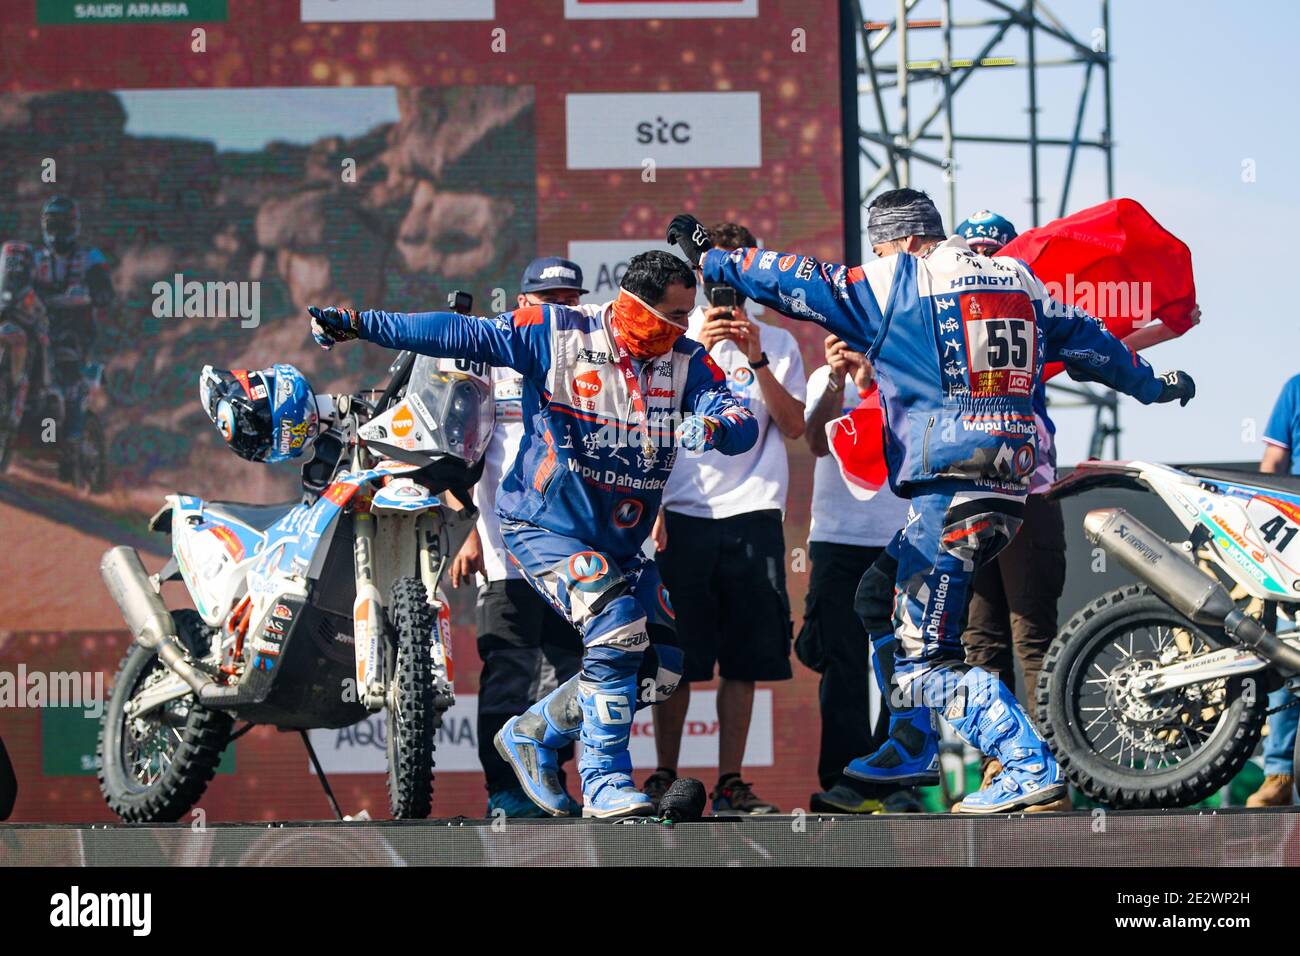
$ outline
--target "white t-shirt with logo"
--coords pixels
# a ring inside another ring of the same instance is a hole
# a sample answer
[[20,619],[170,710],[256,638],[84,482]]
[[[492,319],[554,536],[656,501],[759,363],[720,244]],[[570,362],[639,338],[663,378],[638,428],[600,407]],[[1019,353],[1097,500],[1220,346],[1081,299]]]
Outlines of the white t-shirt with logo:
[[521,399],[523,387],[522,375],[511,368],[492,368],[491,375],[495,404],[496,423],[492,438],[484,454],[484,466],[481,477],[473,490],[473,500],[480,513],[476,526],[482,543],[485,573],[479,575],[480,583],[521,577],[518,568],[507,558],[495,509],[495,503],[501,480],[512,467],[524,434]]
[[[663,495],[663,507],[693,517],[722,518],[769,509],[785,510],[788,485],[788,458],[782,435],[768,414],[759,383],[742,349],[730,340],[723,340],[711,348],[710,355],[726,375],[728,387],[756,418],[760,435],[752,449],[740,455],[726,456],[713,449],[698,455],[680,450]],[[806,385],[801,355],[793,335],[778,326],[757,322],[763,351],[767,354],[773,376],[798,401],[804,400]],[[697,307],[690,317],[687,336],[697,340],[704,323],[704,308]]]
[[[872,499],[865,501],[855,498],[843,478],[838,462],[830,454],[817,458],[814,473],[809,540],[867,547],[881,547],[888,544],[905,523],[909,502],[894,495],[887,484],[881,488]],[[826,390],[830,380],[830,365],[822,365],[809,376],[806,418],[810,417]],[[849,414],[861,401],[857,388],[850,378],[845,380],[840,415]]]

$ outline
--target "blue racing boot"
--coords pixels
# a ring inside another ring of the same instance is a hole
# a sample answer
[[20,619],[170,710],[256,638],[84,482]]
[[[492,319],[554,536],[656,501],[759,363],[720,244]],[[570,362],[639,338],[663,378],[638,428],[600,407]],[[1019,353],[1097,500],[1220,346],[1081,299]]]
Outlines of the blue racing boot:
[[604,819],[653,813],[654,807],[650,797],[635,787],[631,775],[631,757],[628,746],[636,703],[637,680],[635,673],[597,683],[579,682],[578,700],[582,713],[581,743],[583,747],[579,763],[584,800],[583,817]]
[[884,706],[890,709],[889,738],[872,754],[852,760],[844,769],[843,774],[861,783],[901,786],[934,786],[939,784],[939,739],[937,722],[930,708],[922,706],[902,708],[893,685],[896,641],[891,633],[874,639],[872,661],[874,677]]
[[1068,791],[1063,776],[1047,745],[1006,685],[993,674],[976,667],[970,669],[956,685],[943,715],[960,737],[982,752],[999,760],[1004,768],[986,788],[968,795],[953,809],[956,813],[991,813],[1011,811],[1059,800]]
[[939,738],[934,713],[928,707],[916,707],[890,713],[889,738],[873,754],[852,760],[843,770],[844,775],[867,784],[886,784],[906,787],[939,785]]
[[524,794],[545,813],[555,817],[570,816],[574,802],[560,783],[558,750],[570,741],[577,738],[582,722],[582,712],[578,703],[578,679],[575,675],[522,714],[507,721],[493,739],[496,750],[515,772]]

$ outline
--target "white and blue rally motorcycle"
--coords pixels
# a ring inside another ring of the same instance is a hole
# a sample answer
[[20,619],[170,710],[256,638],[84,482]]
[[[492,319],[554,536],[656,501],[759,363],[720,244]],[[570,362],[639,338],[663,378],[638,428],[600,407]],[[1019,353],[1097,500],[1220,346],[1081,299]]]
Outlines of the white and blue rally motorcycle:
[[[469,497],[494,425],[494,403],[485,370],[449,360],[401,354],[385,391],[326,397],[311,460],[303,467],[304,498],[280,505],[251,505],[172,494],[149,526],[171,536],[172,558],[151,576],[132,547],[113,547],[102,559],[101,574],[135,638],[120,666],[99,737],[100,786],[109,807],[128,822],[176,821],[199,801],[229,741],[255,724],[299,730],[315,763],[306,730],[345,727],[386,708],[389,806],[394,818],[424,818],[431,810],[435,734],[444,714],[454,701],[450,618],[439,580],[477,518]],[[180,579],[195,609],[168,610],[160,594],[162,582]]]
[[1142,461],[1114,462],[1089,461],[1053,486],[1052,496],[1067,497],[1095,487],[1115,487],[1155,493],[1186,530],[1186,539],[1173,544],[1120,508],[1090,510],[1083,522],[1086,536],[1141,582],[1103,595],[1074,615],[1049,648],[1037,687],[1038,723],[1070,781],[1088,796],[1112,807],[1183,807],[1205,799],[1230,782],[1253,753],[1267,715],[1267,693],[1281,686],[1300,691],[1300,645],[1295,616],[1300,606],[1300,477],[1189,467],[1181,469]]

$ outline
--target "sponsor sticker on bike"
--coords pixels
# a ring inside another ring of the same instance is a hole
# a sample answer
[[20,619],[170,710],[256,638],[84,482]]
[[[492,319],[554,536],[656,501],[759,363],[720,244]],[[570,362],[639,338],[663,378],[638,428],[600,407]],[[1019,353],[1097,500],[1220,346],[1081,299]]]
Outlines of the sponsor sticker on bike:
[[414,419],[410,407],[401,404],[390,421],[391,432],[396,438],[406,438],[414,428]]

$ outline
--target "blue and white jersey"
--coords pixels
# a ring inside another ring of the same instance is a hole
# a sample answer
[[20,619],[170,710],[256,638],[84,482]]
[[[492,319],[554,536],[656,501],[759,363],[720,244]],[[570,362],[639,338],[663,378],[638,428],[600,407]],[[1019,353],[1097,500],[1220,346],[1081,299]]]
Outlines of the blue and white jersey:
[[757,302],[795,318],[816,322],[868,356],[877,372],[887,426],[886,451],[892,488],[907,497],[919,483],[957,477],[994,490],[1023,493],[1037,464],[1033,395],[1045,362],[1062,360],[1149,404],[1163,389],[1149,365],[1086,313],[1054,301],[1023,261],[1007,258],[990,259],[971,252],[963,239],[953,236],[922,256],[898,254],[853,268],[763,249],[711,250],[701,260],[705,281],[727,283]]
[[491,318],[474,318],[452,313],[393,313],[370,311],[359,313],[361,338],[388,347],[439,356],[459,357],[514,369],[523,377],[520,403],[524,432],[518,452],[499,489],[496,514],[582,540],[617,559],[637,554],[651,528],[676,455],[675,428],[688,414],[715,416],[721,423],[715,446],[722,454],[739,454],[753,446],[758,432],[753,416],[729,393],[725,376],[698,342],[681,337],[668,354],[634,365],[650,428],[641,428],[608,324],[610,305],[570,308],[552,305],[522,308]]

